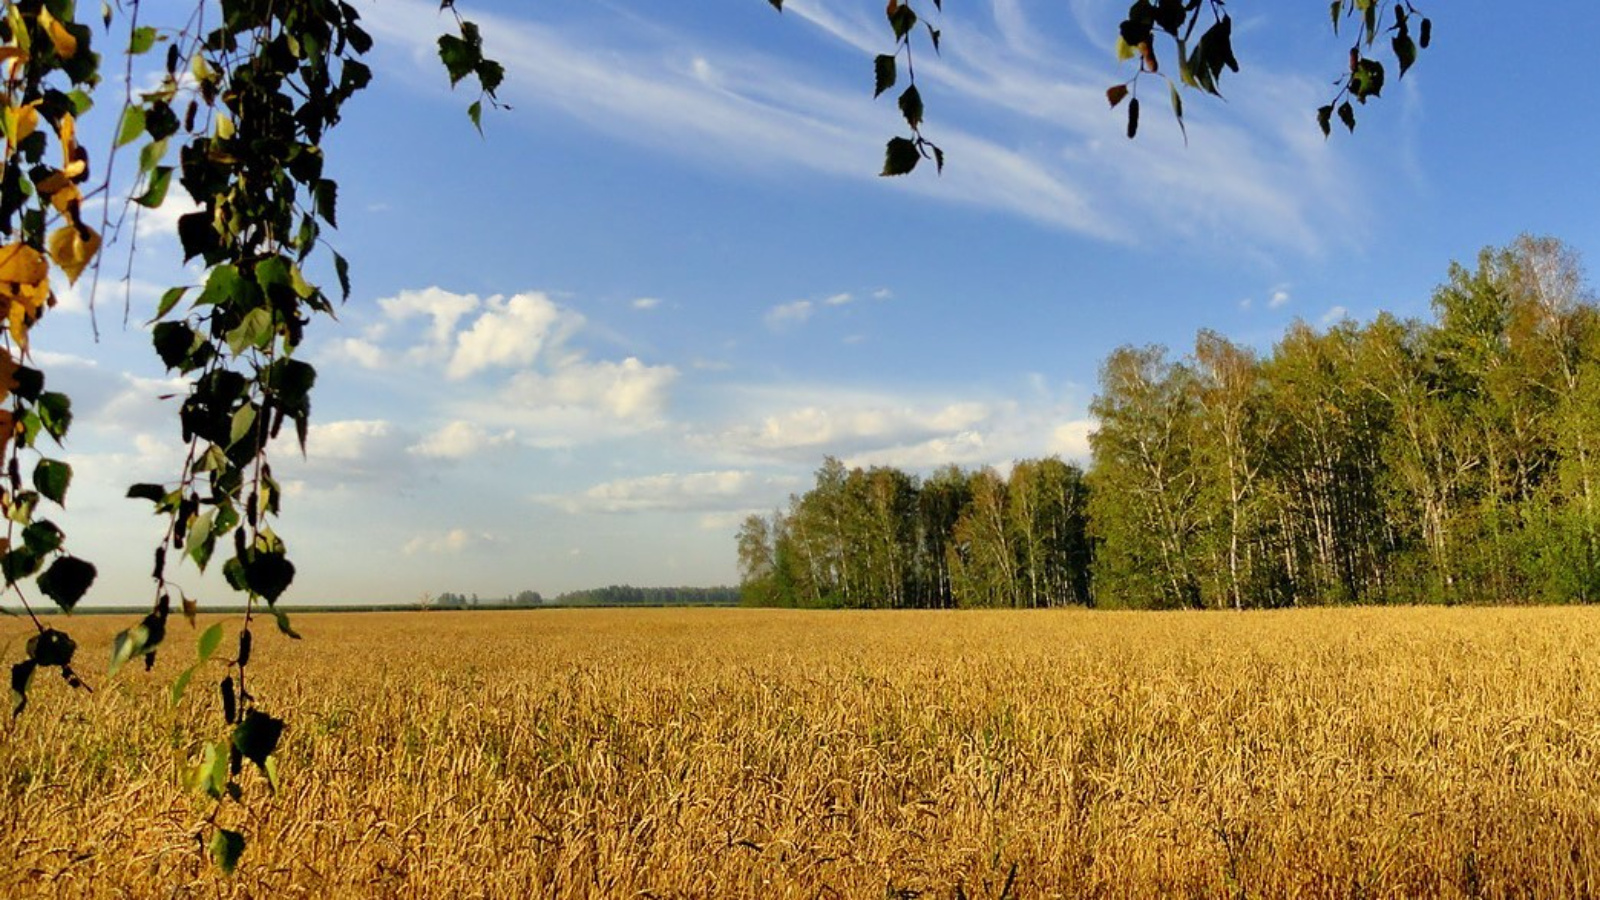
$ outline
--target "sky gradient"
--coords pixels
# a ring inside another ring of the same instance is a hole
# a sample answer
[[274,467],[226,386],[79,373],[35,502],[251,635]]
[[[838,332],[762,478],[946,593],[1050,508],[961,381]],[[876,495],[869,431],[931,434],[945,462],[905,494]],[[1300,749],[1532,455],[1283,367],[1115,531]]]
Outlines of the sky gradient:
[[[1600,12],[1580,2],[1544,4],[1538,22],[1505,4],[1456,4],[1435,11],[1434,46],[1361,115],[1356,133],[1324,140],[1313,119],[1345,57],[1320,5],[1234,3],[1236,51],[1245,70],[1224,80],[1227,101],[1186,93],[1187,147],[1166,109],[1166,84],[1148,79],[1142,134],[1131,143],[1103,91],[1126,76],[1110,47],[1126,3],[950,0],[942,17],[943,57],[917,57],[928,135],[949,154],[945,172],[879,179],[883,142],[901,128],[891,95],[872,100],[871,57],[892,47],[879,2],[790,0],[780,16],[763,0],[680,3],[460,0],[507,71],[503,110],[485,112],[482,138],[465,119],[472,93],[451,92],[432,43],[451,24],[424,0],[359,3],[374,38],[375,81],[328,144],[329,175],[341,182],[340,229],[329,238],[351,262],[355,291],[335,322],[317,322],[301,352],[320,370],[307,458],[284,442],[276,468],[289,489],[280,529],[300,570],[288,602],[404,602],[445,591],[492,596],[615,584],[734,584],[734,532],[743,516],[783,506],[829,453],[853,464],[999,466],[1052,453],[1085,464],[1098,363],[1119,344],[1163,343],[1181,352],[1203,327],[1266,350],[1291,322],[1422,315],[1449,265],[1527,232],[1553,235],[1600,260],[1600,177],[1593,168],[1600,124],[1583,66]],[[169,206],[106,254],[91,327],[87,287],[66,290],[32,343],[52,387],[72,394],[78,416],[65,455],[78,472],[63,524],[75,551],[101,567],[88,604],[149,602],[149,553],[161,530],[145,503],[121,499],[128,483],[170,480],[177,471],[176,383],[159,369],[144,324],[164,287],[201,280],[181,265]],[[204,602],[232,602],[216,577],[175,576]],[[179,4],[146,2],[145,22]]]

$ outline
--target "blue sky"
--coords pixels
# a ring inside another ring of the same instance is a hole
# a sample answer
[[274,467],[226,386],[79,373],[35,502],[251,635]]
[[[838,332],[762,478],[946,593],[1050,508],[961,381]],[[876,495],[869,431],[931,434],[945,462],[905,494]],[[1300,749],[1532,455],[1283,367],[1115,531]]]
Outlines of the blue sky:
[[[448,21],[426,0],[360,3],[374,37],[376,81],[329,144],[330,174],[341,182],[341,228],[331,239],[352,262],[355,291],[336,322],[319,322],[303,353],[321,370],[308,458],[283,448],[277,474],[290,485],[281,529],[301,572],[289,601],[405,601],[446,590],[493,596],[610,584],[716,584],[736,581],[733,535],[743,515],[782,506],[828,453],[855,464],[999,466],[1052,453],[1086,463],[1089,405],[1101,359],[1122,343],[1187,346],[1203,326],[1265,350],[1290,322],[1423,314],[1448,265],[1526,231],[1563,237],[1592,263],[1600,257],[1599,127],[1582,40],[1600,21],[1592,4],[1547,3],[1537,21],[1502,3],[1435,8],[1435,43],[1410,73],[1362,111],[1357,133],[1324,141],[1313,120],[1344,57],[1320,4],[1234,3],[1236,49],[1245,71],[1224,81],[1227,102],[1187,93],[1188,147],[1165,110],[1165,84],[1149,80],[1141,138],[1130,143],[1103,90],[1125,76],[1110,48],[1126,3],[948,0],[942,57],[918,56],[928,135],[949,153],[945,172],[879,179],[883,141],[900,130],[892,96],[871,99],[871,56],[891,48],[878,1],[791,0],[780,16],[764,0],[460,2],[507,69],[506,110],[485,114],[485,138],[473,132],[432,51]],[[143,221],[129,289],[121,290],[128,242],[109,251],[96,301],[100,340],[94,340],[84,290],[65,291],[33,343],[52,386],[72,392],[79,415],[66,454],[78,472],[64,524],[76,551],[101,566],[89,603],[149,602],[148,559],[161,525],[122,493],[129,482],[171,480],[179,457],[172,382],[155,361],[143,326],[162,287],[199,280],[179,264],[171,210]],[[178,576],[204,602],[227,598],[216,579]],[[145,2],[145,22],[179,4]]]

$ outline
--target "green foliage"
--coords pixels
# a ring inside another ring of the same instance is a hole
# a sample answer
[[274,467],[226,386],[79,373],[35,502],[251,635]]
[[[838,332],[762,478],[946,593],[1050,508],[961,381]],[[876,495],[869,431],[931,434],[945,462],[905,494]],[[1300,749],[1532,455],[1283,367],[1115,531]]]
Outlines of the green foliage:
[[1352,602],[1595,602],[1600,598],[1600,415],[1600,318],[1574,253],[1554,240],[1524,237],[1508,248],[1484,251],[1475,270],[1453,265],[1449,280],[1434,293],[1435,322],[1400,322],[1387,314],[1364,326],[1344,324],[1322,333],[1296,324],[1264,360],[1205,332],[1188,360],[1169,362],[1159,348],[1122,348],[1107,361],[1093,410],[1100,421],[1090,476],[1096,598],[1136,606],[1240,607]]
[[787,512],[747,518],[738,535],[743,603],[762,606],[881,608],[977,606],[1052,606],[1088,604],[1091,549],[1087,539],[1082,472],[1056,458],[1018,461],[1008,482],[990,469],[967,473],[951,466],[923,480],[893,468],[848,469],[830,456],[817,473],[814,489],[792,498]]

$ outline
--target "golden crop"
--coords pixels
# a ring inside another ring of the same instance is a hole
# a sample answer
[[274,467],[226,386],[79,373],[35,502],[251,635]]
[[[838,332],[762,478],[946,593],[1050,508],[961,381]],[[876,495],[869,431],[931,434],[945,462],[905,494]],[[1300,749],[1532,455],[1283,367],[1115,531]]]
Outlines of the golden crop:
[[[87,696],[41,672],[28,711],[0,729],[0,896],[806,897],[1232,897],[1595,896],[1600,885],[1600,609],[1358,610],[1242,614],[1047,612],[554,611],[300,616],[301,643],[262,634],[249,683],[265,709],[287,719],[277,797],[246,767],[247,814],[230,813],[251,841],[232,879],[212,868],[195,839],[212,803],[183,789],[179,773],[198,741],[222,735],[214,682],[197,677],[180,707],[168,710],[165,688],[193,654],[193,635],[177,622],[153,674],[134,664]],[[74,620],[85,673],[123,621]],[[27,623],[0,621],[0,647],[16,658]]]

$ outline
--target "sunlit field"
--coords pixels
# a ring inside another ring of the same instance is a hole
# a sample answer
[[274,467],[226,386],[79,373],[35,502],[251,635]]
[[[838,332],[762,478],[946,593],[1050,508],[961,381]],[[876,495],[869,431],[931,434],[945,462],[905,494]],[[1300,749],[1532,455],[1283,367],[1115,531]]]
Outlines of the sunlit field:
[[[682,610],[304,615],[300,643],[262,632],[249,678],[262,707],[288,720],[276,797],[248,766],[242,776],[249,813],[226,813],[251,839],[235,876],[221,876],[195,840],[214,804],[180,785],[186,754],[223,731],[213,676],[170,710],[166,687],[193,655],[193,634],[178,622],[156,670],[101,674],[115,618],[71,620],[94,694],[72,693],[50,672],[38,676],[28,711],[1,731],[0,896],[366,896],[1227,897],[1594,896],[1600,887],[1600,609],[1359,610],[1241,614],[1045,612],[872,613]],[[20,657],[27,622],[0,622],[8,662]]]

